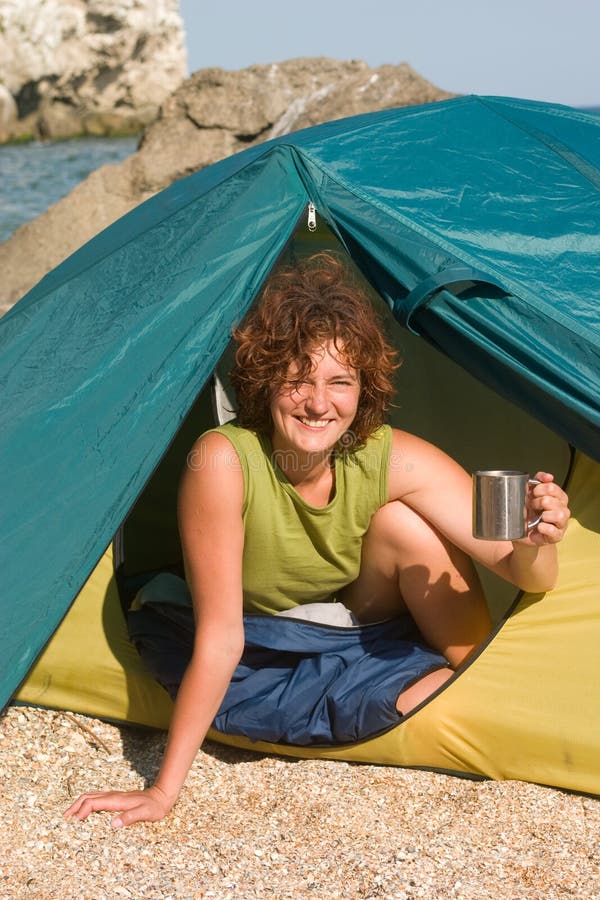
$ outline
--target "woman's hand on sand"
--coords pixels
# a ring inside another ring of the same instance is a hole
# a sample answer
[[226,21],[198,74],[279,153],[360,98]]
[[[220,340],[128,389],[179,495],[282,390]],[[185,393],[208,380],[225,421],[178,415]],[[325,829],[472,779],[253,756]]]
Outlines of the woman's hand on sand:
[[530,516],[536,518],[541,515],[541,520],[536,527],[531,530],[527,540],[537,546],[557,543],[563,539],[570,516],[570,511],[568,505],[568,496],[559,485],[555,483],[553,475],[545,472],[538,472],[534,478],[542,483],[532,487],[529,509]]
[[124,792],[116,791],[86,793],[79,797],[64,813],[66,818],[74,818],[84,821],[91,812],[107,811],[120,813],[110,823],[112,828],[120,828],[141,821],[152,822],[157,821],[165,817],[173,807],[175,800],[170,798],[160,789],[155,785],[145,790]]

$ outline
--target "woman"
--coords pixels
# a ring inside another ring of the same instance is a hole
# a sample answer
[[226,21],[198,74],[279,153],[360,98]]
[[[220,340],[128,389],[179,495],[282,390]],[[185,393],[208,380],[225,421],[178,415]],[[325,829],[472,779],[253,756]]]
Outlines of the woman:
[[569,517],[566,495],[548,473],[538,472],[530,506],[542,520],[527,538],[513,542],[480,542],[471,535],[471,479],[459,465],[425,440],[382,424],[393,392],[391,378],[398,364],[367,300],[333,256],[321,254],[271,279],[260,302],[235,334],[238,346],[233,380],[240,410],[238,422],[203,434],[193,449],[179,489],[179,523],[187,580],[196,623],[192,656],[179,687],[163,763],[154,785],[143,791],[83,794],[65,813],[82,820],[98,809],[118,812],[112,827],[160,819],[172,809],[188,771],[224,697],[244,647],[243,612],[278,613],[306,602],[341,601],[361,623],[376,622],[409,610],[426,642],[446,658],[448,665],[427,666],[417,680],[399,689],[395,708],[404,715],[444,683],[490,632],[490,620],[471,557],[525,591],[545,591],[553,587],[557,576],[556,543],[562,539]]

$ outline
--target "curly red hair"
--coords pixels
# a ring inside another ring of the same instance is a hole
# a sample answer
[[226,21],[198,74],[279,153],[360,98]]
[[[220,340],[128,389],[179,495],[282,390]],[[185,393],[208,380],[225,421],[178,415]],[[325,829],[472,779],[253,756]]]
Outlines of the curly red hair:
[[258,303],[249,312],[233,335],[238,346],[231,378],[237,395],[239,424],[253,430],[269,434],[272,427],[270,408],[271,399],[287,380],[291,361],[295,363],[294,381],[303,381],[312,369],[311,353],[332,340],[345,362],[360,374],[360,394],[358,408],[351,430],[342,439],[342,447],[350,450],[361,445],[384,421],[394,390],[392,375],[399,365],[397,353],[384,334],[380,321],[365,292],[338,259],[329,253],[319,253],[290,268],[283,269],[270,278]]

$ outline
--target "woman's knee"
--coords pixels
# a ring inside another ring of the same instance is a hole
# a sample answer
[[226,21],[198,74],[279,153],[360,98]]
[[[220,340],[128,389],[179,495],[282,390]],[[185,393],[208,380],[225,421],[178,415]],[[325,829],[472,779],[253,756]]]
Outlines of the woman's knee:
[[372,519],[373,530],[366,545],[364,559],[370,570],[376,570],[385,564],[387,573],[394,573],[395,588],[402,602],[412,615],[427,643],[445,655],[453,667],[463,663],[489,632],[491,625],[486,603],[479,579],[471,559],[461,550],[452,544],[423,518],[401,502],[395,501],[381,508]]
[[396,708],[401,715],[406,715],[422,703],[446,683],[454,674],[452,670],[448,668],[440,668],[423,677],[408,688],[402,691],[399,695],[396,702]]
[[400,501],[392,501],[379,509],[373,516],[368,530],[363,541],[359,577],[340,594],[340,598],[357,616],[361,621],[375,621],[405,612],[407,607],[403,597],[402,584],[409,570],[414,581],[416,571],[422,572],[422,580],[427,580],[426,560],[434,554],[434,545],[437,539],[430,526],[416,513]]
[[444,542],[436,529],[419,514],[401,501],[395,500],[387,503],[374,514],[365,538],[367,548],[381,548],[395,553],[400,565],[404,563],[409,564],[417,559],[422,560],[428,549],[441,546]]

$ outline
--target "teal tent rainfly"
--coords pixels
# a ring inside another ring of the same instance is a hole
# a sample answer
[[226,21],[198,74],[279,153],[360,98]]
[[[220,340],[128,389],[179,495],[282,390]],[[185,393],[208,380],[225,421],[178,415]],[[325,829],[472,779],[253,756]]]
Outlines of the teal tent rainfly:
[[423,106],[392,109],[331,122],[260,144],[177,182],[114,223],[53,270],[0,320],[2,554],[0,611],[4,648],[0,683],[2,706],[9,701],[53,634],[152,475],[225,350],[233,326],[247,310],[313,203],[317,214],[405,329],[447,357],[592,460],[600,461],[600,117],[556,105],[506,98],[469,96]]

